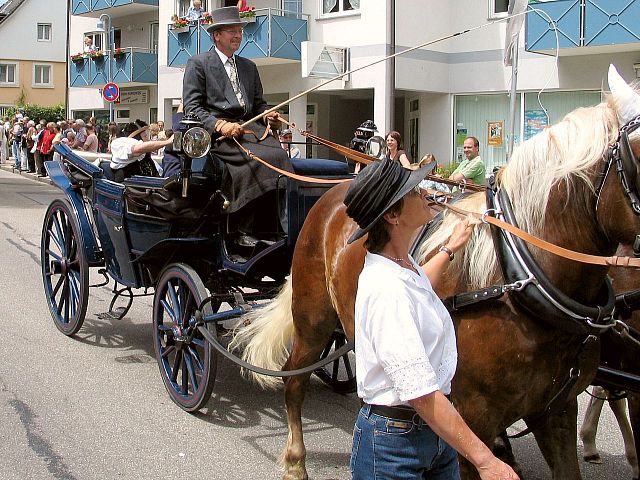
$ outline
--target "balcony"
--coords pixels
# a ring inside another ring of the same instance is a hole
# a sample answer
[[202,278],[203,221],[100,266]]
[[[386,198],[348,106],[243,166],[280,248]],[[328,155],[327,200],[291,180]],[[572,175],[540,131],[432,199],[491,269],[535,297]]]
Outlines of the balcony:
[[157,11],[159,6],[159,0],[71,0],[71,14],[92,17],[97,17],[104,13],[108,13],[114,18],[130,15],[134,15]]
[[[256,10],[255,22],[248,22],[244,29],[243,41],[237,54],[246,58],[252,59],[257,65],[269,65],[293,62],[299,62],[301,58],[301,44],[308,39],[307,27],[308,21],[305,15],[293,14],[277,9]],[[204,25],[197,24],[193,22],[186,30],[168,30],[168,54],[167,65],[175,67],[184,66],[191,57],[197,54],[213,50],[213,43]]]
[[109,67],[110,61],[112,68],[112,81],[121,86],[128,87],[150,85],[156,85],[158,80],[158,58],[157,54],[132,47],[121,49],[121,53],[110,59],[108,55],[98,58],[83,58],[78,61],[70,61],[70,87],[101,87],[109,82]]
[[527,51],[546,53],[555,53],[556,45],[556,31],[546,15],[556,24],[560,51],[559,55],[572,55],[634,51],[640,47],[640,27],[637,21],[640,16],[640,0],[553,0],[542,3],[530,2],[529,10],[541,10],[527,14],[525,47]]

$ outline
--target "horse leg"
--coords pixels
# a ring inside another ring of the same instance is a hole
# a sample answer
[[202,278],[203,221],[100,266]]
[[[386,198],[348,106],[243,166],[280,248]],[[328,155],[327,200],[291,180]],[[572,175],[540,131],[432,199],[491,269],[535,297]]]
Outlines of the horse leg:
[[580,435],[583,445],[583,459],[587,462],[597,464],[601,464],[602,460],[597,449],[596,442],[596,436],[599,420],[604,402],[602,399],[606,397],[606,390],[599,386],[594,386],[592,390],[592,397],[590,397],[583,422],[580,431]]
[[[287,411],[288,429],[288,437],[286,446],[281,456],[280,463],[284,470],[283,480],[308,480],[305,463],[306,453],[303,439],[301,411],[311,372],[307,374],[285,378],[285,402]],[[314,323],[313,328],[295,329],[292,351],[282,370],[291,370],[306,367],[319,359],[322,351],[328,342],[337,323],[334,312],[334,320],[321,323]],[[315,315],[322,315],[316,311]],[[300,317],[295,316],[297,321]],[[305,326],[310,324],[305,322]]]
[[512,446],[506,431],[502,431],[495,440],[492,450],[495,456],[512,467],[519,477],[522,477],[522,472],[520,467],[514,456]]
[[537,443],[545,459],[551,470],[553,480],[582,480],[577,459],[577,398],[571,398],[564,407],[566,411],[533,420],[531,426]]
[[609,404],[615,416],[623,437],[625,449],[625,455],[629,464],[632,468],[634,480],[639,478],[639,472],[638,461],[634,437],[627,415],[625,407],[626,403],[624,398],[618,400],[610,401]]

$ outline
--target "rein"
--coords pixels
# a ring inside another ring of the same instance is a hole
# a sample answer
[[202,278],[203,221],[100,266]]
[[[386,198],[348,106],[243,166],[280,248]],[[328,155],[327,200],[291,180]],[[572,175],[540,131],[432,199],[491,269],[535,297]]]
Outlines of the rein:
[[509,223],[503,221],[491,215],[498,213],[491,209],[481,214],[463,209],[447,203],[441,203],[436,201],[435,203],[443,208],[448,209],[462,216],[470,216],[486,224],[490,224],[507,231],[522,240],[555,255],[571,260],[582,263],[612,267],[640,268],[640,258],[635,258],[623,256],[597,256],[578,252],[555,245],[547,241],[533,235]]

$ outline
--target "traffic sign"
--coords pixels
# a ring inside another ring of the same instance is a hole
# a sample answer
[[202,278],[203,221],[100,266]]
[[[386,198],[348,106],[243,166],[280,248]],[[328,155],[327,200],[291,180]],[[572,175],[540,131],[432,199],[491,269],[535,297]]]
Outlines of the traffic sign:
[[120,90],[117,84],[111,82],[106,84],[103,88],[102,93],[104,99],[109,102],[113,102],[119,99]]

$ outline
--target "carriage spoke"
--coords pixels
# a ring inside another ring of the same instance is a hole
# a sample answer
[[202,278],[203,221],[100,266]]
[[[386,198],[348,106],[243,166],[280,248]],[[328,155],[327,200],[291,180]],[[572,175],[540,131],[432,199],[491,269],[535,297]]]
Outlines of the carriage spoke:
[[164,349],[162,353],[162,357],[167,357],[176,350],[176,349],[175,345],[170,345],[165,348]]
[[188,389],[189,384],[188,380],[189,374],[186,365],[187,356],[184,354],[187,353],[183,351],[182,354],[182,370],[181,368],[182,374],[181,393],[186,396],[189,392],[189,387]]
[[[60,287],[63,283],[65,279],[65,277],[64,276],[60,276],[52,292],[52,296],[55,297],[57,294]],[[51,275],[54,275],[52,272]]]
[[181,362],[182,352],[178,350],[175,356],[171,373],[171,381],[175,383],[176,381],[177,383],[177,378]]
[[66,253],[63,245],[64,237],[61,229],[59,216],[57,215],[53,217],[53,223],[52,227],[55,227],[56,233],[50,230],[50,238],[56,243],[59,248],[62,255]]
[[[60,315],[62,314],[62,309],[64,305],[66,302],[66,294],[68,287],[67,281],[63,281],[63,285],[61,293],[59,302],[57,308],[57,314]],[[64,277],[61,277],[61,280],[64,280]]]
[[[183,372],[186,370],[188,377],[191,380],[192,390],[194,392],[198,390],[198,381],[195,374],[193,365],[192,356],[184,354],[184,360]],[[189,385],[188,384],[187,379],[185,379],[185,386]],[[186,365],[186,369],[184,367]]]
[[188,351],[189,349],[190,356],[196,363],[197,368],[200,372],[204,372],[205,368],[201,358],[197,350],[191,346],[189,346]]
[[165,298],[160,301],[160,302],[164,310],[168,315],[173,323],[177,323],[176,320],[176,316],[172,306],[169,304],[166,298]]
[[62,260],[62,257],[52,250],[51,249],[47,249],[46,251],[47,255],[53,257],[55,260],[60,261]]

